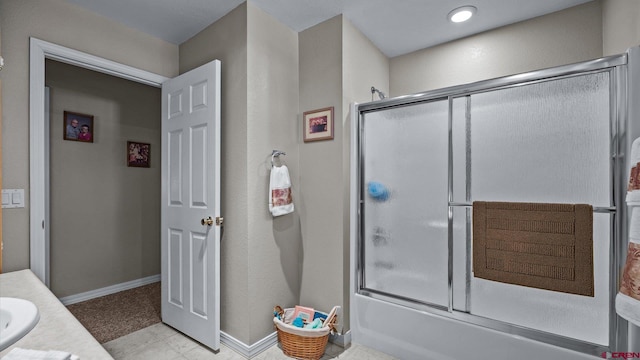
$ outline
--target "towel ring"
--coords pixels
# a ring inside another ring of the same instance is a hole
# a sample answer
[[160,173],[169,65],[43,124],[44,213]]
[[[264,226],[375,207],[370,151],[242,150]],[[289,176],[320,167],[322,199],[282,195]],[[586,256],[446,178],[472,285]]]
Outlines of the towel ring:
[[286,155],[286,153],[278,150],[273,150],[272,153],[271,160],[271,164],[273,168],[274,166],[274,159],[275,157],[279,157],[281,155]]

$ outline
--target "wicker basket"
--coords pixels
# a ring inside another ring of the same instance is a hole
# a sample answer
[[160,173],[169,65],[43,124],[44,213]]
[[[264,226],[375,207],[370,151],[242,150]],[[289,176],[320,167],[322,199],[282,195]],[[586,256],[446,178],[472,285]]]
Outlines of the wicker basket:
[[275,316],[273,320],[277,330],[278,340],[285,355],[298,359],[307,360],[319,360],[325,352],[325,348],[328,341],[329,335],[332,330],[335,323],[335,318],[329,325],[319,329],[310,329],[300,328],[286,323]]

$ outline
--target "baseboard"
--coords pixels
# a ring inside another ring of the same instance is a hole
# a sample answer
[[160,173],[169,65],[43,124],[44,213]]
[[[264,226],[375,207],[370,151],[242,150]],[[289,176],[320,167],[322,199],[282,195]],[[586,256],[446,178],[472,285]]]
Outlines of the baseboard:
[[344,348],[348,347],[351,342],[351,334],[350,330],[343,334],[330,334],[329,338],[329,342],[335,344]]
[[[248,345],[221,330],[221,343],[248,359],[252,358],[276,344],[277,344],[277,332],[272,333],[252,345]],[[346,349],[351,342],[351,332],[349,331],[345,334],[330,334],[329,341]]]
[[122,283],[113,285],[106,287],[60,298],[59,299],[65,306],[111,294],[141,286],[161,281],[161,275],[158,274],[147,277]]
[[277,343],[277,332],[272,333],[252,345],[248,345],[221,330],[220,335],[221,343],[235,351],[246,358],[250,359],[271,347]]

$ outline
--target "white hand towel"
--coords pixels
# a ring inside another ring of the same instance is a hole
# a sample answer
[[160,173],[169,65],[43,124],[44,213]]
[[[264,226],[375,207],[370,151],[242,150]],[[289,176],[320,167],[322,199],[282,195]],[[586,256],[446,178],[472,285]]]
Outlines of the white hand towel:
[[1,360],[77,360],[80,358],[78,356],[71,354],[67,352],[51,350],[47,351],[25,349],[19,348],[14,348],[7,354]]
[[281,167],[272,166],[270,175],[269,198],[269,209],[274,217],[288,214],[294,211],[294,205],[292,199],[291,186],[291,182],[288,169],[285,165],[279,166]]
[[616,312],[621,316],[637,326],[640,326],[640,138],[634,141],[632,145],[631,158],[631,168],[627,195],[626,200],[628,206],[631,213],[629,228],[629,239],[628,252],[620,286],[620,290],[615,299]]

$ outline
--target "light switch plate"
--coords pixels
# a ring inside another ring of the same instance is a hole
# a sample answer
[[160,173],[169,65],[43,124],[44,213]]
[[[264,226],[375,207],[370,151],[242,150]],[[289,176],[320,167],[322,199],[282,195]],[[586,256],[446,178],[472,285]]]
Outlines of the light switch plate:
[[24,189],[2,189],[2,208],[25,208],[24,201]]

